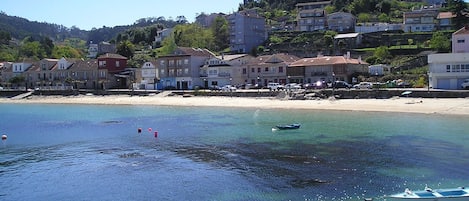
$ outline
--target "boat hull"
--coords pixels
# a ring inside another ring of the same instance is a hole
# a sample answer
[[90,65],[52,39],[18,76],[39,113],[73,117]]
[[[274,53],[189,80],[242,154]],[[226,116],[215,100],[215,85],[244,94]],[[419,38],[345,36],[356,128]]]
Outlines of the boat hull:
[[299,129],[301,125],[299,124],[292,124],[288,125],[278,125],[277,126],[276,125],[277,129],[284,130],[295,129]]
[[429,188],[426,190],[417,191],[413,192],[407,189],[404,193],[400,193],[389,196],[384,199],[387,201],[416,201],[420,200],[443,201],[469,201],[469,189],[461,188],[447,189],[443,189],[433,190]]

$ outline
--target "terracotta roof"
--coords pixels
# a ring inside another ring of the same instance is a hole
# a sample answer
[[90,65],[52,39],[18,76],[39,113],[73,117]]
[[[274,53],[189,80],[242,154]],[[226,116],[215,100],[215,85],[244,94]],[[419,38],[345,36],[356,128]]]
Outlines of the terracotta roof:
[[367,64],[366,62],[351,58],[347,59],[343,56],[322,56],[324,57],[308,58],[304,58],[290,64],[289,66],[292,67],[296,67],[315,66],[325,66],[329,65],[348,64]]
[[78,60],[69,61],[73,63],[70,67],[69,69],[75,71],[83,71],[96,70],[98,67],[98,63],[96,59],[85,60],[77,59]]
[[211,57],[215,56],[215,54],[206,49],[197,48],[185,47],[178,47],[176,51],[175,52],[176,55],[187,55],[194,56],[207,57]]
[[98,59],[112,58],[117,59],[127,59],[127,58],[121,55],[117,54],[109,53],[105,53],[107,54],[104,54],[98,57]]
[[296,61],[301,58],[296,56],[280,53],[281,54],[267,55],[259,56],[249,61],[249,65],[267,65],[275,63],[284,63],[289,64]]
[[233,55],[222,55],[216,56],[216,58],[227,61],[229,61],[244,57],[248,55],[249,54],[235,54]]
[[438,15],[437,19],[450,19],[455,17],[457,16],[452,14],[454,13],[450,12],[440,12]]
[[453,33],[453,35],[465,35],[469,34],[469,26],[465,26]]

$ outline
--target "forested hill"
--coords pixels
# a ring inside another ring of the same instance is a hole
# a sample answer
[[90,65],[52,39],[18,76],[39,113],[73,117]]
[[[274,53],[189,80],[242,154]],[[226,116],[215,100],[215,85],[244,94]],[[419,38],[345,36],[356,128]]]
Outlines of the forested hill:
[[21,40],[28,36],[32,36],[33,38],[37,38],[47,36],[54,40],[63,40],[67,38],[79,38],[87,41],[88,35],[88,31],[81,30],[75,27],[69,28],[62,25],[53,24],[44,22],[30,21],[24,18],[19,17],[15,16],[10,16],[3,12],[0,12],[0,31],[4,31],[10,34],[11,37]]
[[134,24],[111,27],[104,26],[100,28],[94,28],[90,31],[82,30],[74,26],[70,28],[60,25],[43,22],[31,21],[27,19],[15,16],[10,16],[3,12],[0,12],[0,32],[4,32],[9,33],[11,37],[20,40],[24,39],[26,37],[31,37],[37,39],[46,36],[55,41],[62,41],[68,38],[78,38],[87,41],[101,42],[102,41],[109,41],[114,38],[120,33],[132,28],[152,26],[153,25],[163,28],[168,27],[173,27],[179,23],[186,23],[187,21],[181,21],[169,19],[165,19],[164,17],[153,17],[138,19]]

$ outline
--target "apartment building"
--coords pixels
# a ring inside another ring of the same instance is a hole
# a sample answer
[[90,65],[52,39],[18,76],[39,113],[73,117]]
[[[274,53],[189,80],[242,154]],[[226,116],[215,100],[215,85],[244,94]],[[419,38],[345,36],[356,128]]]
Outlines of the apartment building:
[[251,52],[260,45],[264,43],[267,38],[265,18],[261,17],[256,10],[244,10],[242,11],[233,13],[227,16],[228,21],[230,29],[230,48],[233,53],[249,53]]

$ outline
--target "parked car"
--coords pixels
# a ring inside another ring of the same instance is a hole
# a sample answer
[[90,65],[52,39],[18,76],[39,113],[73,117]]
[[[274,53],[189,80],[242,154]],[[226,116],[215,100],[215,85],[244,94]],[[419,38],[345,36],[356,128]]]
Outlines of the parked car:
[[267,88],[272,91],[281,90],[283,90],[285,87],[279,83],[268,83]]
[[469,79],[465,79],[461,85],[462,88],[465,89],[469,89]]
[[373,84],[370,82],[360,82],[360,83],[353,86],[354,88],[359,89],[371,89],[373,88]]
[[297,90],[301,89],[301,86],[299,84],[295,83],[288,83],[290,84],[286,84],[285,87],[286,90]]
[[236,91],[237,88],[231,85],[225,85],[220,89],[223,91]]
[[210,90],[215,91],[220,91],[221,89],[222,88],[216,85],[211,85],[213,86],[209,87]]
[[352,85],[344,81],[336,81],[334,82],[332,87],[337,88],[348,88],[346,89],[352,88]]

